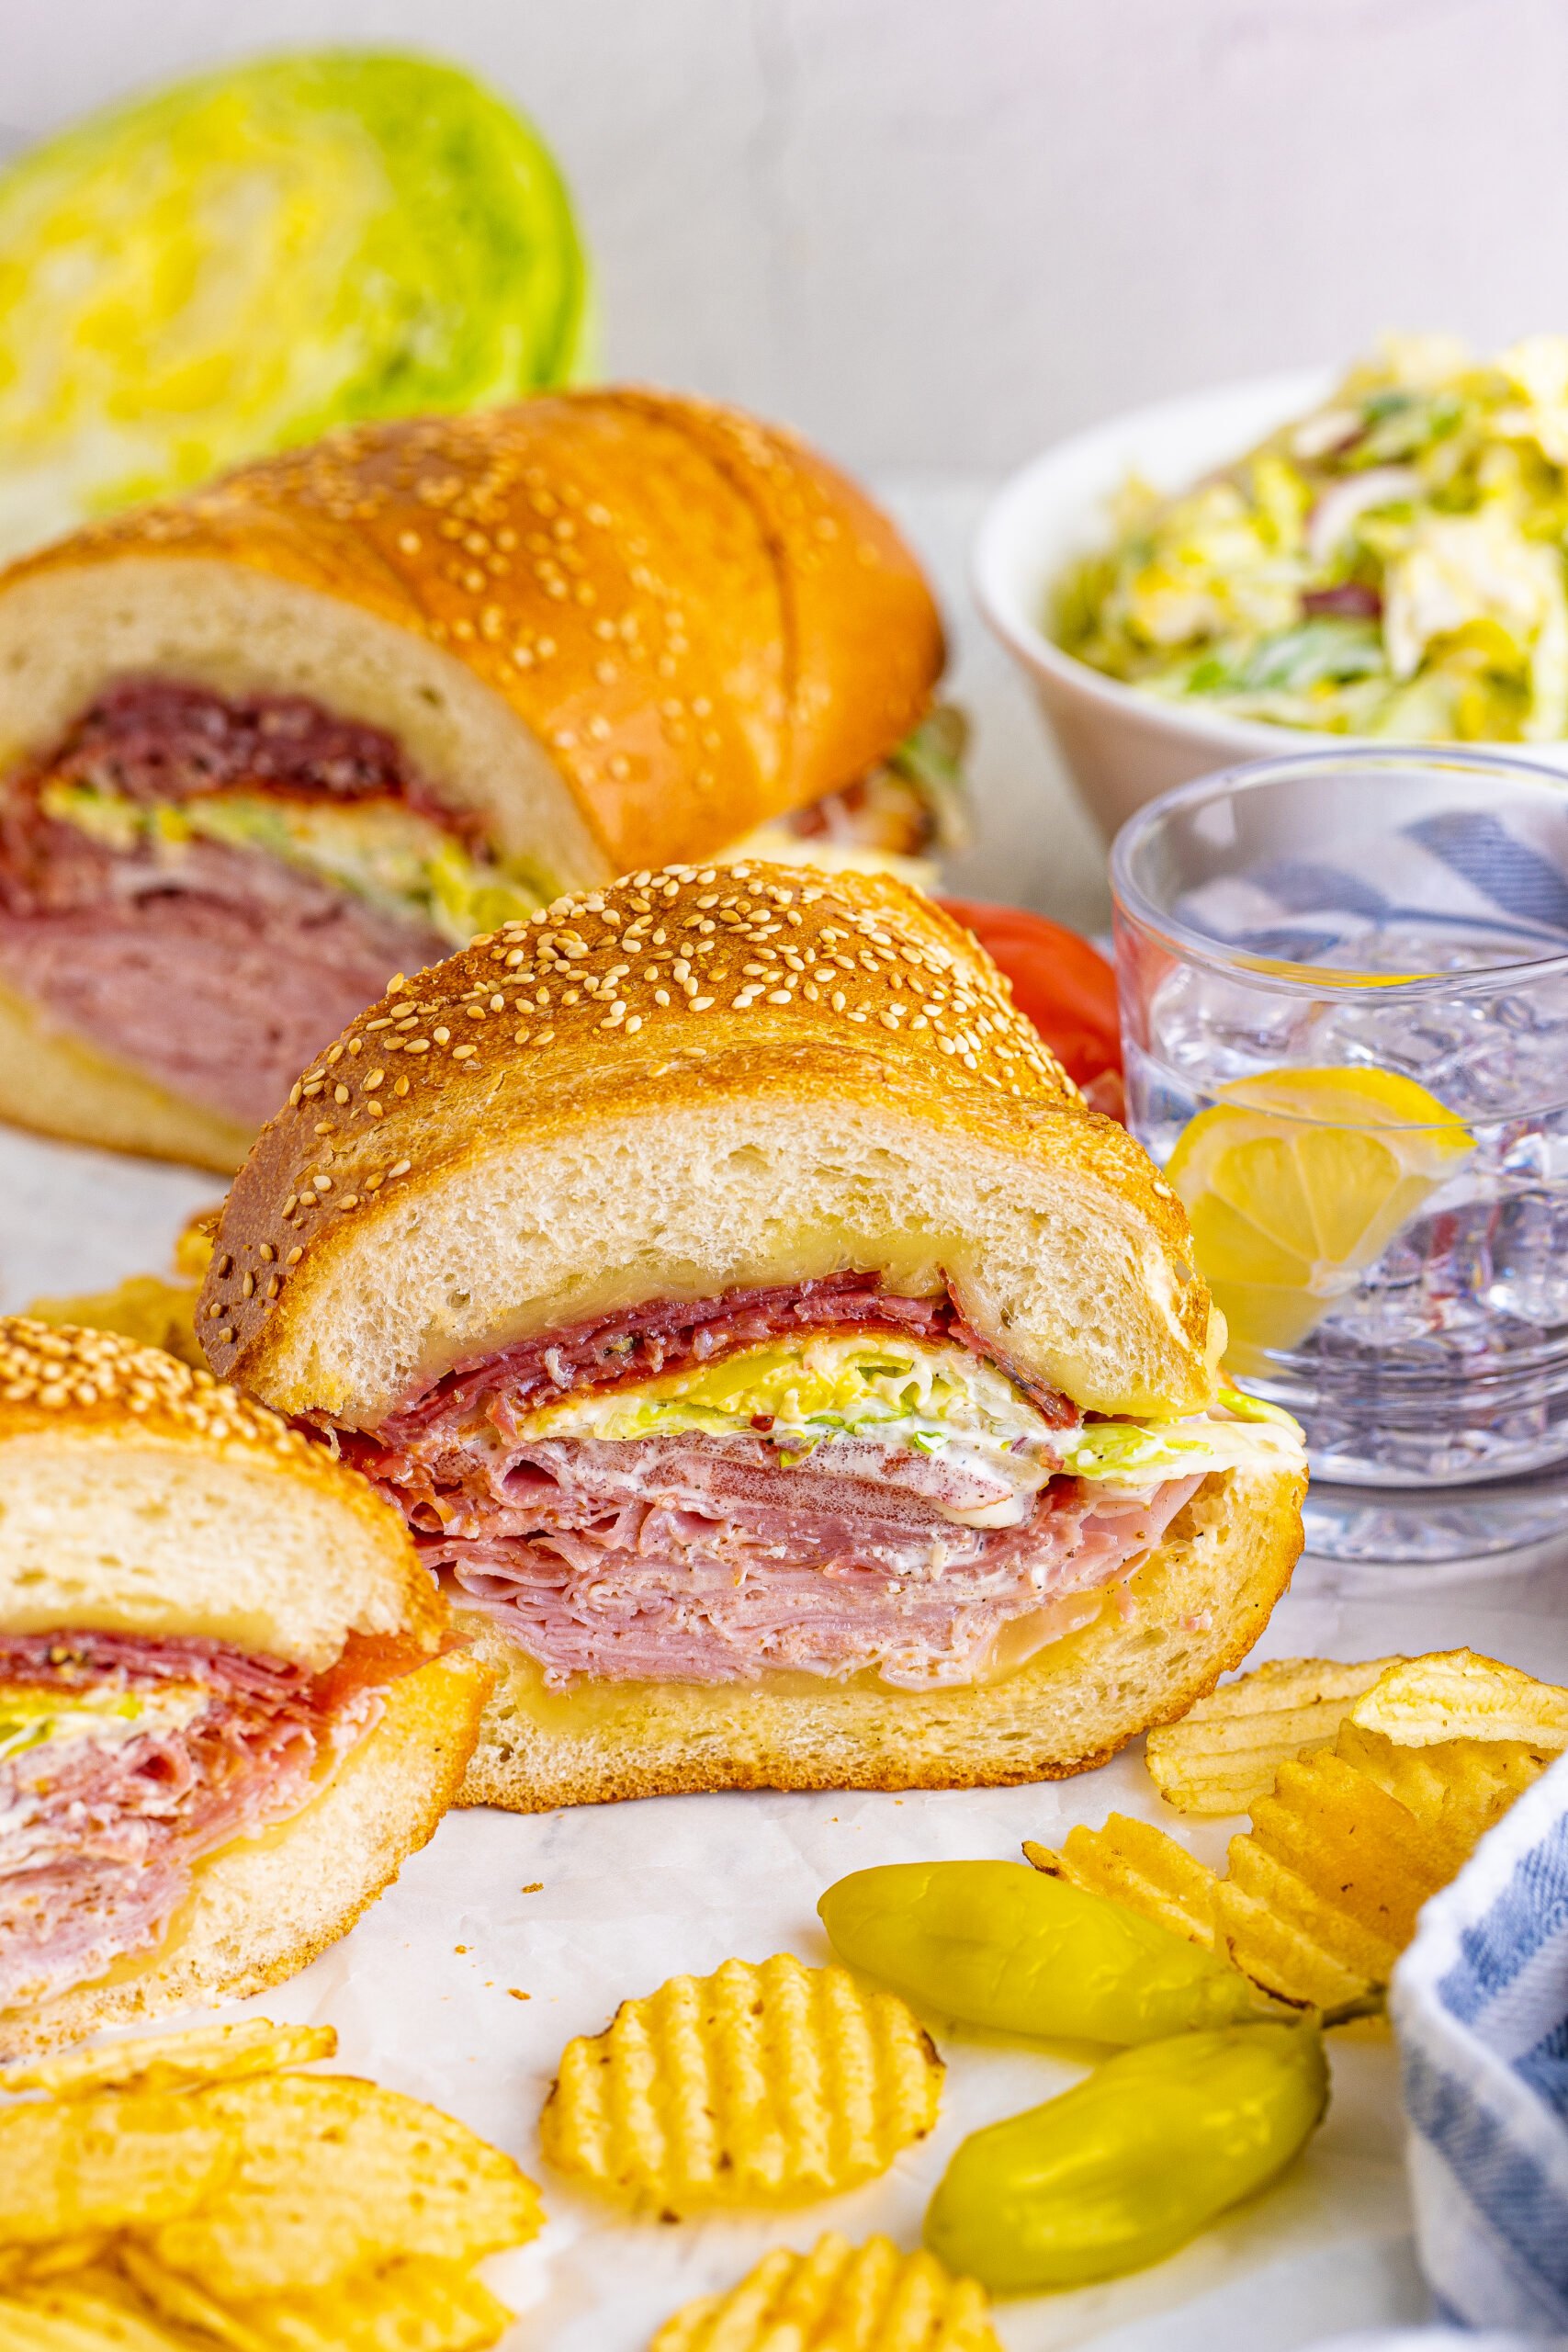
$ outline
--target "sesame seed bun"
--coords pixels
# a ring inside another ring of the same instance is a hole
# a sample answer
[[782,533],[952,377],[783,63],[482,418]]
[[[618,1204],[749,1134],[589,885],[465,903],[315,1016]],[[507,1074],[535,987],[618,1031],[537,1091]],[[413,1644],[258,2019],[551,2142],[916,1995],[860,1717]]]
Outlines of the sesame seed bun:
[[324,1777],[303,1810],[258,1836],[232,1839],[197,1863],[186,1898],[156,1950],[124,1959],[96,1981],[0,2014],[0,2055],[47,2046],[195,1999],[249,1994],[294,1973],[344,1930],[433,1831],[463,1780],[493,1675],[470,1649],[443,1656],[450,1621],[397,1515],[361,1481],[268,1412],[168,1356],[108,1333],[0,1317],[0,1630],[8,1634],[107,1633],[157,1640],[194,1636],[324,1672],[355,1635],[395,1644],[405,1670],[385,1683],[378,1719]]
[[416,1558],[400,1516],[359,1479],[268,1411],[167,1354],[109,1333],[15,1317],[0,1317],[0,1629],[23,1634],[62,1627],[152,1636],[195,1635],[321,1671],[339,1656],[350,1634],[410,1637],[433,1657],[445,1635],[446,1611]]
[[228,692],[295,692],[389,729],[443,795],[479,814],[496,849],[559,887],[586,887],[641,863],[709,854],[780,814],[845,785],[885,755],[921,715],[943,658],[939,621],[919,567],[890,523],[853,485],[791,435],[732,411],[651,391],[591,390],[468,416],[370,424],[250,466],[186,500],[115,517],[23,560],[0,577],[0,767],[51,743],[101,690],[121,678],[159,674]]
[[388,994],[312,1065],[254,1148],[228,1197],[197,1316],[198,1337],[216,1372],[280,1408],[367,1427],[454,1364],[604,1311],[859,1267],[920,1292],[948,1280],[973,1327],[1014,1365],[1098,1411],[1180,1413],[1210,1402],[1219,1335],[1179,1204],[1125,1129],[1089,1112],[972,937],[893,879],[744,865],[644,871],[486,938]]

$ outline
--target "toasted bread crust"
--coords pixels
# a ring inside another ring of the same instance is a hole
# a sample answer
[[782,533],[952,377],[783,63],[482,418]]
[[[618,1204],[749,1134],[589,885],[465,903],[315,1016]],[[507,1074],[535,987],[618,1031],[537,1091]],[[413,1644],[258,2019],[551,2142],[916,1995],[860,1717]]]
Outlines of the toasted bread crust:
[[1302,1545],[1303,1478],[1286,1473],[1214,1474],[1124,1589],[1131,1607],[1113,1590],[1090,1625],[1051,1645],[1015,1675],[992,1685],[919,1693],[825,1684],[819,1696],[757,1685],[586,1684],[581,1698],[543,1696],[538,1668],[492,1619],[461,1609],[457,1614],[499,1677],[460,1802],[523,1812],[646,1796],[753,1789],[888,1791],[1010,1785],[1072,1776],[1100,1765],[1143,1731],[1179,1717],[1249,1653],[1288,1583]]
[[479,677],[548,755],[608,876],[642,863],[705,854],[854,776],[891,749],[921,714],[942,662],[941,626],[919,567],[890,523],[852,483],[791,436],[735,412],[653,391],[592,390],[465,416],[366,424],[246,467],[188,499],[116,516],[20,560],[0,581],[0,600],[51,576],[129,560],[234,565],[347,605],[443,650]]
[[[397,1609],[403,1632],[434,1657],[446,1634],[446,1613],[415,1553],[400,1515],[364,1481],[269,1410],[159,1349],[141,1346],[115,1333],[0,1317],[0,1487],[4,1486],[6,1448],[43,1438],[56,1459],[78,1456],[81,1478],[91,1483],[97,1461],[126,1445],[188,1458],[213,1456],[263,1469],[314,1492],[382,1555],[387,1575],[397,1581]],[[6,1614],[3,1576],[0,1572],[0,1623]]]

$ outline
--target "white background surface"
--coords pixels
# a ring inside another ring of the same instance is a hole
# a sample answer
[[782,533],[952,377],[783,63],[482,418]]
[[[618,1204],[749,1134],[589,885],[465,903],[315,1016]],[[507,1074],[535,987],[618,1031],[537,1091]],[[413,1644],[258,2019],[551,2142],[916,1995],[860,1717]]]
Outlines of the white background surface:
[[1005,469],[1060,432],[1139,401],[1229,378],[1343,356],[1388,323],[1455,327],[1489,342],[1568,321],[1568,175],[1562,168],[1568,14],[1555,0],[3,0],[0,128],[30,137],[136,84],[261,48],[344,39],[418,43],[478,67],[535,116],[563,158],[600,264],[607,365],[774,410],[862,468]]

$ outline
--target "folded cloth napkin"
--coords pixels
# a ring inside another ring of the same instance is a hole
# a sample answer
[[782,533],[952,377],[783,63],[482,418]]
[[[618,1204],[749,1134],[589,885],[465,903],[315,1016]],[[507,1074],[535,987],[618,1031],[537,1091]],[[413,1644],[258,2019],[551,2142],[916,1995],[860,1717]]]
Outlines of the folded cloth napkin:
[[1415,1940],[1393,1971],[1390,2009],[1399,2042],[1418,2251],[1441,2320],[1460,2326],[1568,2339],[1568,1757],[1562,1758],[1512,1806],[1451,1885],[1425,1905]]
[[1284,854],[1201,884],[1182,896],[1179,910],[1188,921],[1236,950],[1298,962],[1346,961],[1358,941],[1370,954],[1370,969],[1382,968],[1379,953],[1410,923],[1429,928],[1435,920],[1452,934],[1470,930],[1494,939],[1500,924],[1519,942],[1520,953],[1557,954],[1568,931],[1568,875],[1563,872],[1560,819],[1520,806],[1501,813],[1460,806],[1356,842],[1354,871],[1308,856]]

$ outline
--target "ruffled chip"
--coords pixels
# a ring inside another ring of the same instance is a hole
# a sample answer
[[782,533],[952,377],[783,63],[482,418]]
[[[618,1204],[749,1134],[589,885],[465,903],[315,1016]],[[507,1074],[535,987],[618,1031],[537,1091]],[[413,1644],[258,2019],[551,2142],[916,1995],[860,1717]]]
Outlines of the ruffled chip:
[[832,2195],[885,2171],[900,2150],[930,2131],[936,2119],[943,2068],[929,2039],[905,2003],[893,1994],[865,1989],[843,1968],[809,1969],[787,1953],[757,1965],[732,1959],[708,1978],[676,1976],[649,1996],[624,2002],[606,2031],[569,2043],[540,2120],[547,2160],[605,2190],[676,2213],[705,2205],[788,2201]]
[[0,2352],[189,2352],[189,2338],[172,2335],[115,2291],[114,2287],[73,2281],[15,2296],[0,2294]]
[[1353,1708],[1353,1720],[1367,1730],[1380,1732],[1402,1747],[1422,1747],[1461,1740],[1522,1743],[1551,1756],[1568,1750],[1568,1690],[1542,1683],[1518,1670],[1465,1649],[1393,1663]]
[[330,2029],[275,2028],[260,2021],[116,2044],[102,2052],[11,2071],[9,2086],[54,2093],[0,2110],[0,2352],[152,2352],[210,2343],[232,2352],[477,2352],[500,2341],[513,2316],[473,2274],[479,2259],[533,2237],[543,2222],[536,2190],[511,2159],[441,2112],[367,2081],[288,2073],[336,2047]]
[[128,2093],[52,2103],[20,2104],[0,2113],[0,2245],[43,2245],[132,2226],[154,2226],[188,2213],[224,2181],[239,2157],[240,2135],[227,2117],[197,2113],[188,2096]]
[[781,2248],[768,2255],[728,2294],[704,2297],[688,2303],[663,2324],[649,2352],[1000,2352],[983,2290],[972,2279],[954,2279],[930,2252],[905,2255],[881,2235],[853,2248],[841,2235],[828,2233],[806,2255]]
[[367,2082],[346,2077],[278,2075],[192,2093],[188,2106],[239,2135],[242,2154],[229,2179],[195,2211],[145,2236],[153,2259],[228,2303],[334,2284],[393,2252],[467,2263],[533,2237],[543,2222],[537,2193],[513,2160],[440,2111]]
[[[1198,1729],[1184,1746],[1185,1723],[1158,1736],[1161,1790],[1191,1811],[1213,1811],[1268,1767],[1268,1788],[1250,1796],[1251,1827],[1230,1841],[1225,1876],[1207,1870],[1165,1832],[1141,1821],[1113,1815],[1102,1829],[1073,1828],[1058,1851],[1026,1842],[1024,1854],[1037,1867],[1123,1903],[1233,1961],[1258,1986],[1285,2003],[1344,2016],[1376,2007],[1424,1903],[1458,1872],[1479,1839],[1568,1739],[1568,1694],[1466,1653],[1348,1667],[1301,1659],[1258,1669],[1193,1711]],[[1451,1736],[1426,1743],[1430,1733],[1475,1723],[1495,1725],[1499,1737]],[[1537,1733],[1533,1742],[1513,1736],[1526,1724]]]
[[1271,1790],[1280,1765],[1333,1742],[1355,1704],[1391,1668],[1406,1661],[1385,1658],[1348,1665],[1319,1658],[1275,1660],[1215,1690],[1177,1723],[1149,1732],[1146,1743],[1146,1768],[1164,1799],[1183,1813],[1221,1815],[1243,1812]]
[[0,2072],[0,2095],[41,2091],[57,2099],[73,2099],[108,2089],[160,2092],[307,2065],[335,2054],[338,2036],[333,2027],[276,2026],[263,2018],[238,2023],[125,2041],[101,2048],[11,2066]]

